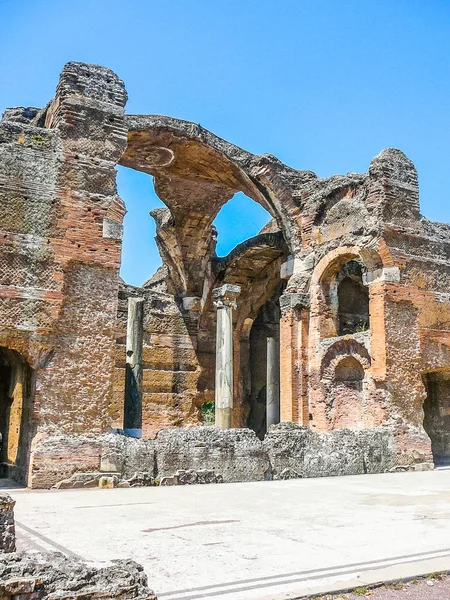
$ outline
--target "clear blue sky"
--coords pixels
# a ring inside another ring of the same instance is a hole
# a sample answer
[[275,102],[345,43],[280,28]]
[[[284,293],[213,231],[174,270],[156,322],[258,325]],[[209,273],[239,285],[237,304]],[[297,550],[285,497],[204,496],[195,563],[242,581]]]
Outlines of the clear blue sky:
[[[371,160],[383,147],[399,147],[418,167],[423,214],[432,220],[450,221],[450,0],[30,0],[0,0],[1,50],[0,109],[20,105],[43,106],[52,96],[62,67],[66,61],[85,61],[110,67],[125,81],[129,96],[127,112],[165,114],[197,122],[222,137],[256,154],[271,153],[295,168],[314,170],[319,176],[366,171]],[[123,277],[130,283],[139,284],[149,277],[160,262],[153,239],[154,225],[147,211],[162,203],[155,197],[150,176],[119,168],[119,191],[128,206],[123,255]],[[219,253],[226,254],[237,242],[256,233],[269,217],[258,205],[235,197],[218,215]],[[131,260],[132,249],[141,251],[140,261]]]

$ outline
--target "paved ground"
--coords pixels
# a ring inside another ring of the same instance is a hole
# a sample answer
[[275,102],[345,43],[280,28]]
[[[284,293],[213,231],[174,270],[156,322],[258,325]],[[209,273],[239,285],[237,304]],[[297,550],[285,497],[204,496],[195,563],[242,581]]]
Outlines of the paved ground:
[[404,583],[397,583],[380,587],[375,589],[359,588],[353,593],[334,595],[326,595],[314,600],[362,600],[365,598],[370,598],[370,600],[448,600],[450,597],[450,578],[432,575],[423,580],[415,580]]
[[21,547],[55,549],[101,563],[114,558],[131,557],[144,565],[149,581],[161,600],[259,600],[292,599],[305,595],[365,586],[371,583],[450,569],[450,470],[286,481],[198,486],[103,490],[35,491],[12,489],[11,494],[16,500],[17,530]]

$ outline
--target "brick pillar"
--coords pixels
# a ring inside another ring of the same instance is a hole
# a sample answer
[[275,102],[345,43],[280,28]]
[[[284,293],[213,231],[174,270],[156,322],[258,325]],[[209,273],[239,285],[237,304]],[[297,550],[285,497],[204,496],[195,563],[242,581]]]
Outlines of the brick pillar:
[[54,231],[48,234],[48,247],[52,248],[58,269],[55,275],[61,283],[63,301],[51,340],[56,351],[41,375],[36,399],[40,404],[40,435],[45,429],[73,434],[98,433],[109,430],[111,419],[108,411],[111,404],[112,378],[115,363],[117,310],[121,245],[122,219],[126,209],[117,194],[115,166],[127,145],[127,128],[124,122],[124,106],[127,98],[123,83],[112,71],[95,65],[68,63],[62,71],[55,98],[47,110],[46,125],[58,135],[59,155],[55,204]]
[[280,324],[280,418],[282,422],[290,421],[308,426],[309,422],[308,389],[308,353],[309,305],[309,294],[295,293],[285,293],[280,298],[280,306],[282,314]]

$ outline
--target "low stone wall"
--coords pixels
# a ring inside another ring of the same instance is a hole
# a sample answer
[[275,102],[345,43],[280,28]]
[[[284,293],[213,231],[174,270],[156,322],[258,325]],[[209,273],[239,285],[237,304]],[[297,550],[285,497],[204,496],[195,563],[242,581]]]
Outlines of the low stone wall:
[[[0,553],[9,553],[14,552],[16,547],[15,538],[15,533],[14,510],[15,502],[8,493],[0,493]],[[0,597],[2,595],[0,591]]]
[[222,430],[215,427],[198,427],[189,429],[166,429],[159,432],[155,441],[155,450],[157,475],[160,480],[173,476],[179,470],[191,471],[195,472],[209,470],[220,476],[224,482],[258,481],[270,478],[270,466],[268,457],[261,442],[252,430],[246,429],[234,429]]
[[96,568],[78,559],[67,557],[60,553],[44,553],[27,552],[0,555],[0,599],[5,600],[77,600],[96,599],[107,600],[111,599],[126,600],[158,600],[148,587],[147,578],[141,566],[131,560],[117,560],[110,566],[103,568]]
[[117,434],[110,434],[93,438],[60,436],[46,439],[34,447],[30,484],[33,488],[47,488],[53,486],[60,488],[85,487],[130,487],[146,485],[171,485],[194,483],[232,482],[377,473],[393,470],[420,470],[433,468],[432,463],[424,462],[423,454],[418,453],[407,456],[407,462],[399,464],[399,457],[406,458],[399,451],[399,437],[393,428],[381,427],[356,431],[343,429],[321,434],[292,423],[281,423],[271,427],[262,442],[250,429],[221,430],[214,427],[197,427],[189,429],[172,428],[160,430],[155,440],[140,440]]
[[153,440],[142,440],[117,434],[108,434],[93,438],[81,436],[58,436],[46,438],[36,445],[32,450],[29,487],[46,489],[56,485],[60,488],[85,487],[97,487],[103,483],[105,488],[127,482],[131,486],[140,482],[153,480],[155,473],[155,453]]
[[282,423],[270,428],[263,442],[264,448],[269,458],[273,479],[350,475],[387,472],[395,466],[394,438],[391,431],[384,428],[365,429],[357,431],[341,429],[326,433],[316,433],[308,428],[298,426],[292,423]]

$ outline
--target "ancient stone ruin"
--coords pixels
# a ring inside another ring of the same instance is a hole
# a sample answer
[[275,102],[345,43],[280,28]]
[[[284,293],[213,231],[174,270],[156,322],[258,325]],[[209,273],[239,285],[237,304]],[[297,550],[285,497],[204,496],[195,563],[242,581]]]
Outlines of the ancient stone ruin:
[[[97,66],[71,62],[64,67],[54,98],[43,108],[8,108],[0,124],[0,323],[0,431],[2,435],[1,473],[31,486],[49,487],[76,476],[89,485],[132,485],[138,481],[227,480],[234,454],[258,453],[260,463],[238,477],[288,477],[408,468],[427,468],[450,459],[450,226],[429,221],[420,214],[417,174],[412,162],[399,150],[386,149],[373,159],[367,173],[318,178],[313,172],[292,169],[271,155],[255,156],[215,136],[197,124],[161,116],[123,114],[127,96],[123,82],[110,70]],[[120,280],[122,224],[126,200],[116,194],[116,164],[148,173],[165,208],[153,211],[163,266],[139,289]],[[214,220],[220,208],[239,191],[265,208],[273,218],[258,235],[240,244],[225,258],[216,256]],[[216,430],[203,427],[202,407],[214,405]],[[216,445],[222,448],[223,464],[217,461]]]
[[84,600],[92,599],[111,600],[157,600],[156,595],[149,589],[147,579],[142,566],[132,560],[114,560],[112,565],[98,568],[76,557],[70,557],[58,552],[49,553],[32,551],[15,552],[16,546],[14,512],[15,501],[6,493],[1,492],[0,497],[0,597],[4,600]]

